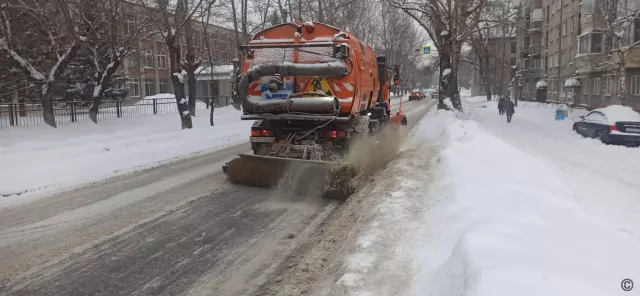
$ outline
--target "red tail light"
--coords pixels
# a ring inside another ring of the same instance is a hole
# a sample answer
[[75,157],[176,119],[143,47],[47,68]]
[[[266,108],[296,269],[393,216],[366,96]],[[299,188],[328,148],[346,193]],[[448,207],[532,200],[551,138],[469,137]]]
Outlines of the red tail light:
[[617,131],[618,130],[616,126],[617,125],[611,125],[610,127],[610,131]]
[[252,129],[251,132],[251,136],[254,137],[271,137],[274,135],[273,131],[264,129]]
[[333,130],[325,132],[325,136],[329,138],[334,138],[332,139],[341,138],[347,138],[348,136],[348,132],[339,130]]

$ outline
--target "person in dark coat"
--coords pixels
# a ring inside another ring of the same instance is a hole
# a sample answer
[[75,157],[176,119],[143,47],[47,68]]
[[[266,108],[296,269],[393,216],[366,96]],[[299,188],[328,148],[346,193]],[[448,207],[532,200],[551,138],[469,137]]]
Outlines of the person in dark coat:
[[515,112],[515,106],[513,101],[508,97],[505,100],[505,111],[507,118],[507,122],[511,122],[512,117]]
[[504,97],[500,97],[498,101],[498,106],[497,106],[499,111],[499,115],[503,115],[504,114],[505,106],[505,99]]

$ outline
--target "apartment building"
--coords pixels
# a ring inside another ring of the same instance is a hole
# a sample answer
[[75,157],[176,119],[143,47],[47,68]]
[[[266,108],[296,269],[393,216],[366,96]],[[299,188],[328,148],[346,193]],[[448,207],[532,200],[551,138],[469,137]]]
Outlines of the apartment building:
[[[516,63],[516,38],[511,36],[503,37],[490,37],[486,39],[486,45],[489,53],[488,60],[488,67],[484,73],[487,77],[489,82],[487,86],[477,67],[472,67],[471,82],[471,95],[476,96],[486,95],[486,86],[490,88],[492,94],[497,95],[503,95],[508,94],[510,81],[512,76],[512,68]],[[500,27],[500,33],[495,35],[504,35]],[[474,59],[477,64],[477,56],[473,54]],[[507,28],[506,31],[511,30],[514,28]]]
[[[613,2],[616,8],[609,11],[613,20],[624,15],[633,15],[638,8],[633,0],[535,0],[527,1],[518,20],[517,40],[518,76],[522,83],[521,98],[527,100],[545,100],[567,102],[586,105],[595,108],[612,104],[620,104],[619,88],[620,75],[616,75],[617,69],[614,64],[618,64],[613,40],[611,27],[606,25],[602,11]],[[640,109],[640,49],[636,46],[629,49],[625,57],[624,73],[627,83],[628,105]],[[614,30],[623,33],[626,47],[640,41],[640,22],[637,18],[631,25]],[[621,9],[621,1],[626,1],[630,4]]]

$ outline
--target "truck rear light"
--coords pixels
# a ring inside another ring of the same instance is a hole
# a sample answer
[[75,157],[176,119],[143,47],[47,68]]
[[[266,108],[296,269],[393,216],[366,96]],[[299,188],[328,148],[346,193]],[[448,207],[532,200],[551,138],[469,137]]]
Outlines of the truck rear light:
[[615,125],[610,125],[610,131],[617,131],[618,130],[616,125],[614,124]]
[[264,129],[252,129],[251,132],[251,136],[254,137],[270,137],[274,136],[274,135],[273,131]]
[[348,133],[347,131],[337,130],[331,130],[326,132],[325,131],[325,136],[329,138],[337,139],[338,138],[347,138],[349,134]]

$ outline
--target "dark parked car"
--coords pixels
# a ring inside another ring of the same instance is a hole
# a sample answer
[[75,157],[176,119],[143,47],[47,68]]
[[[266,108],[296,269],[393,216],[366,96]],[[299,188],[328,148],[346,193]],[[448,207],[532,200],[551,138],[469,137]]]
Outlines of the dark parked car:
[[618,105],[613,105],[604,108],[596,109],[584,116],[580,116],[580,119],[574,123],[573,130],[582,136],[599,139],[606,144],[616,144],[636,147],[640,145],[640,113],[636,112],[631,108]]
[[419,91],[412,91],[409,95],[409,101],[417,100],[421,100],[425,98],[426,98],[425,94]]

